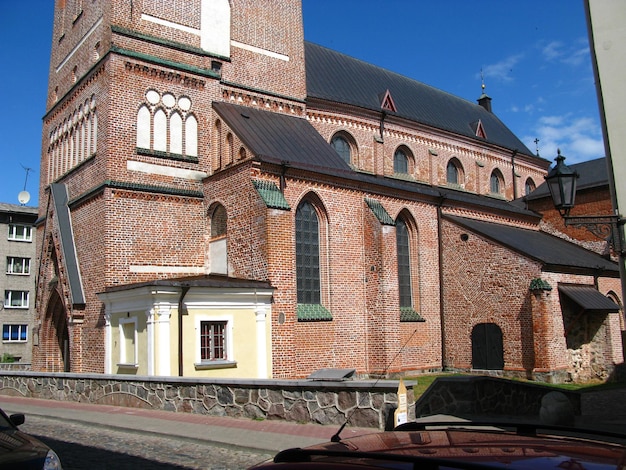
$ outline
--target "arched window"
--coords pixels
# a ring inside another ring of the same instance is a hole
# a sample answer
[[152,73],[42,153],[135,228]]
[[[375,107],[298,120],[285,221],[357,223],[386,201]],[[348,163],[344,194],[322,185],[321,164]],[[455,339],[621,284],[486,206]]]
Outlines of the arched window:
[[165,113],[162,109],[158,109],[154,115],[154,129],[153,133],[154,143],[154,150],[156,151],[167,152],[167,117]]
[[340,135],[335,135],[331,141],[331,145],[335,150],[342,158],[346,163],[351,164],[351,147],[349,143],[345,138]]
[[320,252],[319,221],[317,213],[314,206],[308,201],[304,201],[298,207],[296,211],[295,221],[296,225],[296,267],[297,289],[297,300],[298,304],[320,304],[321,300]]
[[196,117],[190,114],[185,121],[185,155],[192,157],[198,157],[198,127]]
[[525,195],[528,195],[537,188],[534,182],[531,178],[527,178],[526,182],[525,183]]
[[458,170],[456,166],[451,162],[453,161],[449,161],[447,165],[446,174],[446,179],[447,183],[452,184],[458,184]]
[[183,126],[182,119],[181,115],[177,112],[173,112],[170,117],[170,153],[182,155],[183,151]]
[[228,157],[227,163],[228,165],[234,163],[234,146],[233,135],[230,133],[228,133],[226,139],[227,143]]
[[137,114],[137,148],[150,149],[150,111],[146,105],[142,105]]
[[410,241],[409,230],[404,220],[400,218],[396,221],[397,262],[398,268],[398,276],[399,298],[400,308],[407,307],[412,307],[412,293],[411,270],[411,264]]
[[216,152],[216,157],[215,168],[221,168],[223,163],[223,155],[222,132],[222,125],[220,120],[216,120],[215,124],[215,128],[214,137],[215,143],[214,147]]
[[183,95],[177,99],[173,94],[169,93],[162,94],[152,88],[145,93],[145,102],[138,108],[136,125],[137,137],[137,148],[149,151],[161,152],[192,157],[197,157],[198,151],[198,123],[196,117],[191,112],[192,103],[189,97]]
[[495,169],[491,174],[490,179],[490,192],[493,194],[501,194],[503,190],[504,183],[502,175],[499,170]]
[[394,163],[393,161],[394,169],[394,174],[409,174],[409,164],[408,157],[405,151],[399,148],[396,151],[394,155]]
[[211,233],[210,235],[212,239],[218,238],[226,235],[227,231],[227,216],[226,209],[221,205],[217,205],[212,214],[211,219]]
[[48,151],[48,168],[47,181],[52,182],[78,165],[88,158],[95,154],[97,146],[97,118],[95,97],[90,97],[59,124],[55,127],[50,136]]
[[209,272],[216,274],[228,274],[227,231],[227,213],[225,208],[222,204],[217,204],[209,211],[210,219],[210,231],[209,254]]
[[446,169],[446,183],[453,185],[461,185],[463,182],[463,172],[462,167],[460,162],[457,158],[453,158],[448,161]]

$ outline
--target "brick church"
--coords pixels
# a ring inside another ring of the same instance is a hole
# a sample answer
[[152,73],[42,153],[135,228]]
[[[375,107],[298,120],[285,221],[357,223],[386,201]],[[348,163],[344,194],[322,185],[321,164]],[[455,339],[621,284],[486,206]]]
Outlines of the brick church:
[[322,368],[355,369],[357,376],[393,376],[443,370],[477,370],[554,381],[607,377],[623,359],[619,269],[610,259],[541,229],[542,216],[518,201],[541,184],[551,162],[533,154],[492,112],[490,97],[484,94],[475,103],[304,40],[301,1],[261,2],[257,0],[92,0],[56,0],[46,113],[44,117],[37,241],[41,243],[33,353],[33,370],[197,377],[302,378]]

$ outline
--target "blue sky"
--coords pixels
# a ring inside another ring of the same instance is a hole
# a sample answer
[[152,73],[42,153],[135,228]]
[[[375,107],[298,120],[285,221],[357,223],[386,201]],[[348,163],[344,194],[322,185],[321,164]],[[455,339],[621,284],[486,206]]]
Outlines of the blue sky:
[[[596,92],[593,79],[583,0],[303,0],[305,39],[388,69],[474,102],[481,95],[481,72],[496,115],[535,153],[537,137],[541,157],[553,160],[559,147],[569,164],[604,156]],[[33,195],[28,205],[37,205],[42,118],[44,114],[52,30],[53,0],[10,1],[0,0],[0,87],[4,112],[0,113],[0,130],[3,182],[0,186],[0,202],[17,203],[17,194],[25,188]]]

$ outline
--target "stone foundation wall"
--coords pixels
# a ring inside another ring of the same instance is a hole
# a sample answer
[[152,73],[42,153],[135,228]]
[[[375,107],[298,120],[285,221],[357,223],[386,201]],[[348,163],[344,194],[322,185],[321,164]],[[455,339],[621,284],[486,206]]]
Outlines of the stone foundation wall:
[[[346,381],[340,382],[301,380],[267,380],[221,379],[203,380],[184,378],[121,376],[117,375],[0,371],[0,395],[6,395],[110,405],[253,419],[277,419],[305,423],[340,425],[349,419],[348,426],[384,429],[393,418],[393,412],[397,406],[397,395],[398,381]],[[412,386],[407,384],[407,401],[411,405],[414,400]],[[413,407],[411,406],[409,419],[414,419]]]
[[31,364],[29,363],[15,362],[13,363],[0,363],[0,371],[8,370],[13,371],[30,371],[31,369]]
[[[527,383],[493,377],[479,376],[471,377],[439,377],[415,403],[414,412],[417,417],[441,414],[467,418],[478,417],[539,417],[543,397],[554,389],[538,384]],[[571,404],[575,415],[581,415],[580,393],[561,390],[559,391],[567,397]]]

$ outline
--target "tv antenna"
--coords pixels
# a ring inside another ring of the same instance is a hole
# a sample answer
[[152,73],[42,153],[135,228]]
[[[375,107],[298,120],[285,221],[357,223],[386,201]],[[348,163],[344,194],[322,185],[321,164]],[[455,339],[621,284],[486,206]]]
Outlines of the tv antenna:
[[26,186],[29,172],[33,169],[20,164],[22,167],[26,172],[25,180],[23,189],[18,195],[18,201],[19,201],[21,205],[23,205],[27,204],[30,200],[30,195],[28,191],[26,191]]

